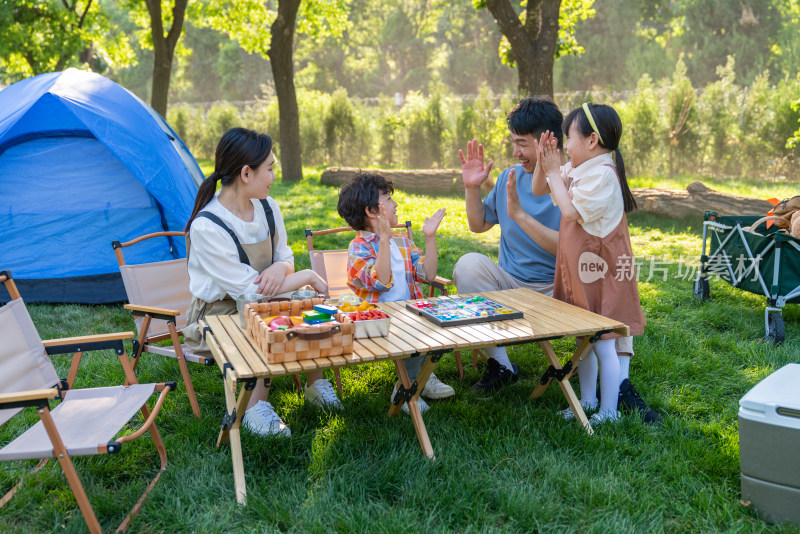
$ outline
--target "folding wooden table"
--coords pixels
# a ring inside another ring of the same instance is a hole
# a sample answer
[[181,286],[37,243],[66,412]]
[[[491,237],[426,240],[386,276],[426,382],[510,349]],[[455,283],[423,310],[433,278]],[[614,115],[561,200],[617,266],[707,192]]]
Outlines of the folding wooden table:
[[[230,439],[237,502],[246,505],[246,488],[239,430],[245,409],[258,379],[265,379],[267,386],[273,377],[386,360],[394,360],[401,383],[395,402],[389,410],[389,416],[398,415],[403,402],[408,402],[410,413],[421,448],[428,458],[436,459],[416,400],[443,354],[455,350],[468,350],[533,342],[540,345],[550,365],[531,395],[532,399],[542,395],[553,379],[557,380],[577,419],[591,435],[593,430],[568,380],[575,373],[578,364],[601,334],[613,332],[628,336],[628,327],[623,324],[525,289],[513,289],[459,296],[482,296],[523,312],[524,318],[451,327],[440,327],[407,309],[404,301],[379,304],[391,318],[390,333],[387,337],[356,339],[353,354],[274,364],[268,363],[247,331],[240,327],[236,316],[209,316],[202,322],[205,338],[222,372],[226,402],[226,411],[217,443],[218,447]],[[562,367],[549,341],[564,337],[580,338],[577,348],[569,361]],[[411,382],[400,360],[415,355],[428,355],[415,382]]]

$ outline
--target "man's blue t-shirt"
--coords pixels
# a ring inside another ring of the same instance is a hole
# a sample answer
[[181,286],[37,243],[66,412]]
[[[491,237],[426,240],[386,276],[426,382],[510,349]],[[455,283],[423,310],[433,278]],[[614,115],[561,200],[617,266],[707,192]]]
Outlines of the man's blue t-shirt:
[[560,209],[553,204],[550,195],[539,196],[532,194],[532,174],[526,173],[522,165],[517,165],[503,171],[492,190],[483,201],[485,209],[485,221],[491,224],[500,224],[501,232],[498,263],[501,268],[518,280],[531,283],[553,283],[555,272],[555,257],[536,244],[508,214],[506,186],[510,169],[515,169],[518,195],[523,210],[545,226],[558,231],[561,216]]

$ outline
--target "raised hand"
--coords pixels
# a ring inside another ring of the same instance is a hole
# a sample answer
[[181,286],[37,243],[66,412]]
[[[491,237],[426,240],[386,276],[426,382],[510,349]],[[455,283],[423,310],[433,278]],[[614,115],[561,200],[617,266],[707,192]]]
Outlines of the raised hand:
[[377,216],[377,225],[378,233],[379,237],[383,238],[387,238],[391,237],[391,225],[390,218],[387,212],[383,202],[379,203],[379,210]]
[[445,215],[445,208],[439,208],[434,214],[429,217],[426,217],[422,229],[423,234],[426,238],[435,236],[436,233]]
[[507,208],[509,216],[515,221],[524,214],[524,210],[522,209],[517,191],[515,169],[512,168],[509,173],[506,185],[507,197]]
[[472,188],[479,187],[488,177],[494,162],[490,161],[488,165],[484,165],[484,153],[482,144],[480,144],[474,139],[468,142],[467,151],[467,156],[465,157],[463,151],[459,149],[459,157],[462,163],[462,178],[466,188]]
[[546,131],[541,134],[538,146],[538,162],[545,174],[549,176],[554,173],[558,174],[561,163],[561,156],[556,139],[552,132]]

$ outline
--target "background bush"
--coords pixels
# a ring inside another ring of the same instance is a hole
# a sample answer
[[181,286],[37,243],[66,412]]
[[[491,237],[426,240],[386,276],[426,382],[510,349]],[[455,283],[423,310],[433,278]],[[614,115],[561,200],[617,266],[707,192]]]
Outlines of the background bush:
[[[785,78],[771,85],[766,73],[756,77],[748,87],[736,84],[733,58],[717,69],[717,79],[701,88],[692,87],[684,65],[679,59],[671,77],[657,85],[646,73],[638,82],[636,91],[622,93],[602,92],[575,92],[556,95],[556,101],[565,113],[587,101],[614,105],[623,120],[622,150],[631,172],[637,175],[700,174],[762,178],[781,176],[797,179],[800,150],[800,103],[800,77]],[[391,98],[353,99],[342,88],[330,94],[300,89],[298,93],[303,163],[307,165],[354,166],[358,167],[459,168],[458,149],[474,138],[483,143],[487,160],[494,160],[499,169],[514,163],[505,117],[518,99],[511,95],[495,95],[488,86],[481,87],[477,95],[456,96],[439,84],[428,96],[411,91],[400,105]],[[185,104],[170,107],[168,120],[196,157],[211,157],[219,137],[227,128],[239,124],[271,134],[276,142],[276,155],[280,158],[279,116],[276,98],[272,96],[238,106],[222,102],[205,109]]]

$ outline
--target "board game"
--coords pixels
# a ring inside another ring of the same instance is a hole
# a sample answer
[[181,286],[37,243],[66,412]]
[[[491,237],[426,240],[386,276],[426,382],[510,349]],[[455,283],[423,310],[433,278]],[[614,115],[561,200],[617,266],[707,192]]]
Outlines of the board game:
[[472,297],[462,297],[455,296],[424,300],[407,303],[406,308],[424,317],[437,325],[445,327],[488,322],[493,321],[523,318],[523,313],[491,300],[480,296]]

